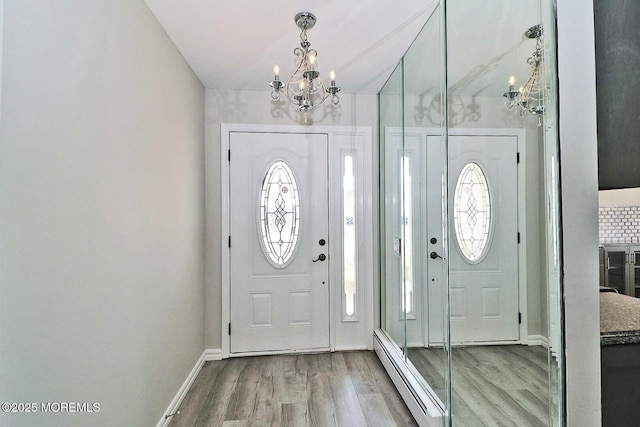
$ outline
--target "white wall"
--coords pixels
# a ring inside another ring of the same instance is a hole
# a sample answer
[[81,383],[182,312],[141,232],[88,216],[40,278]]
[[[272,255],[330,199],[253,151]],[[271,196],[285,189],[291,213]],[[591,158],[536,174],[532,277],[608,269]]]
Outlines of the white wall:
[[559,117],[562,194],[562,215],[565,325],[566,395],[567,425],[585,427],[601,425],[599,320],[598,267],[598,198],[595,72],[593,5],[591,0],[557,0],[559,94]]
[[142,0],[65,1],[7,0],[4,6],[4,52],[2,76],[2,122],[0,148],[0,402],[99,402],[99,414],[0,414],[0,426],[155,426],[204,350],[204,240],[204,90]]
[[[221,298],[221,244],[223,240],[221,229],[220,138],[220,123],[298,125],[306,123],[296,118],[294,109],[286,109],[292,116],[288,116],[286,112],[273,111],[269,92],[206,89],[206,209],[206,292],[205,303],[206,319],[205,344],[208,349],[222,349],[221,334],[222,303]],[[325,110],[321,107],[310,115],[316,125],[336,125],[368,126],[372,128],[374,139],[373,144],[377,144],[377,95],[357,95],[341,94],[341,104],[338,116],[324,115]],[[377,206],[377,199],[374,195],[373,206]],[[378,283],[376,270],[373,283]],[[374,172],[374,183],[377,182],[377,172]],[[377,220],[377,212],[374,212],[374,225]],[[373,165],[378,164],[375,158]]]

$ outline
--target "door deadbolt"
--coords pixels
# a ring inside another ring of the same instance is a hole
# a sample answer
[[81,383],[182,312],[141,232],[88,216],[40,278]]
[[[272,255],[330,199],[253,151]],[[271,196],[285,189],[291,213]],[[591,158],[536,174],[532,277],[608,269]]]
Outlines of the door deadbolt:
[[434,237],[433,236],[430,240],[431,245],[432,244],[436,244],[437,243],[437,239]]
[[326,255],[321,253],[316,260],[311,261],[314,262],[314,263],[318,261],[325,261],[327,257],[326,256]]
[[324,246],[326,243],[325,239],[320,239],[319,242],[318,242],[320,246]]

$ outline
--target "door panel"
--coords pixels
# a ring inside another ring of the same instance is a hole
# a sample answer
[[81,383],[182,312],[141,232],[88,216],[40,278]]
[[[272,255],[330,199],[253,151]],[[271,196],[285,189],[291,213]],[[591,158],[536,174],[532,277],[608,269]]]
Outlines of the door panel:
[[328,195],[327,134],[249,133],[235,132],[230,135],[231,162],[230,167],[230,232],[231,236],[230,265],[231,332],[230,351],[234,353],[329,348],[329,309],[328,258],[318,260],[320,253],[328,254],[328,246],[319,246],[320,239],[328,240]]
[[[451,309],[451,343],[489,342],[494,341],[515,341],[519,339],[518,231],[517,138],[509,136],[458,136],[449,137],[449,166],[450,248],[449,253]],[[458,209],[458,221],[462,230],[457,233],[468,234],[463,243],[456,233],[455,209]],[[471,174],[471,178],[459,179],[460,175],[470,170],[465,165],[472,165],[478,170]],[[489,188],[479,192],[483,175]],[[459,195],[456,208],[453,201]]]

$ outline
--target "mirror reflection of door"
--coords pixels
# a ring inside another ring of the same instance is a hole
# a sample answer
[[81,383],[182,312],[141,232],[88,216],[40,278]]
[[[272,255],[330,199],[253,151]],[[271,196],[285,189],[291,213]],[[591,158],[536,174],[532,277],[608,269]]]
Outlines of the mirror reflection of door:
[[[450,136],[449,193],[451,207],[449,253],[451,300],[451,336],[454,343],[463,344],[514,342],[520,341],[519,325],[520,321],[518,239],[518,215],[517,136],[470,135]],[[446,290],[443,276],[442,247],[442,139],[431,130],[417,128],[407,130],[404,136],[404,150],[394,149],[386,158],[399,166],[393,170],[402,175],[404,212],[401,222],[404,226],[404,262],[405,294],[402,307],[407,316],[407,343],[410,347],[442,345],[443,341]],[[476,169],[468,169],[471,164],[476,165]],[[453,214],[457,207],[459,215]]]
[[[387,309],[390,313],[395,305],[400,307],[400,313],[390,317],[387,326],[406,341],[406,351],[409,360],[429,382],[430,387],[442,402],[446,402],[446,358],[443,352],[447,300],[447,265],[451,306],[451,327],[450,334],[452,345],[481,347],[486,344],[520,344],[520,273],[518,231],[519,190],[518,185],[518,140],[524,136],[518,132],[499,130],[464,131],[450,136],[449,157],[449,252],[443,250],[443,167],[445,163],[442,139],[435,128],[405,128],[403,132],[392,128],[387,130],[386,170],[392,176],[399,176],[396,192],[402,192],[402,217],[387,216],[387,220],[403,225],[403,268],[404,286],[400,288],[387,287],[388,302]],[[387,180],[387,190],[393,186],[392,180]],[[454,204],[460,209],[458,215],[454,215]],[[392,283],[394,276],[387,276],[387,283]]]
[[451,335],[452,344],[494,343],[515,342],[519,341],[519,307],[518,246],[520,242],[518,227],[518,173],[517,136],[453,136],[449,137],[449,179],[450,241],[449,260]]

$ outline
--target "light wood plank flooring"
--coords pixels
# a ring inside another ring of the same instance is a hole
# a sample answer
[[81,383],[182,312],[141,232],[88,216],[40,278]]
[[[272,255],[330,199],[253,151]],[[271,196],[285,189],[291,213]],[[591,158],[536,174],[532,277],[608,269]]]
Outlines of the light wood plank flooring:
[[173,417],[169,427],[216,426],[228,427],[251,426],[385,426],[417,426],[415,422],[374,352],[366,351],[316,354],[263,356],[227,359],[220,361],[206,362],[185,397],[179,409],[182,413]]
[[[554,414],[557,409],[557,370],[551,369],[553,375],[549,378],[548,371],[547,350],[539,346],[508,345],[504,346],[453,347],[452,352],[453,367],[452,378],[452,403],[453,425],[465,427],[470,426],[550,426],[549,407]],[[409,359],[416,368],[429,382],[438,396],[444,401],[444,355],[442,349],[411,348],[408,353]]]

